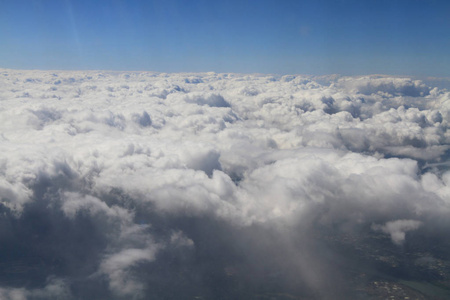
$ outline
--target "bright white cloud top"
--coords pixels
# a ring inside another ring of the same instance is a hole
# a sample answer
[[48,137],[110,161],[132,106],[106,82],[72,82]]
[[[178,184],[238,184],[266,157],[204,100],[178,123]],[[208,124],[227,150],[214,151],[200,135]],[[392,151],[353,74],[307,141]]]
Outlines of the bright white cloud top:
[[[373,251],[387,251],[394,258],[405,252],[425,252],[436,261],[448,259],[450,197],[449,144],[450,92],[411,79],[381,76],[353,77],[325,76],[281,76],[199,73],[168,74],[145,72],[70,72],[0,70],[0,189],[1,203],[0,262],[3,266],[0,296],[6,299],[84,299],[160,299],[187,298],[216,299],[250,299],[257,294],[280,292],[317,299],[352,295],[357,273],[394,272]],[[371,280],[359,278],[356,285],[364,286]],[[421,257],[406,257],[411,264]],[[7,271],[18,266],[22,268],[20,272]]]

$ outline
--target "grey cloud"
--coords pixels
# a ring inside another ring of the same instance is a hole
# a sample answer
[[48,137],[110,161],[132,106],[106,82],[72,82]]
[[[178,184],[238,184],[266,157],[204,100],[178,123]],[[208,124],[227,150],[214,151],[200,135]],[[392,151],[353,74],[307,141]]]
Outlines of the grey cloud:
[[148,126],[152,125],[152,123],[151,119],[149,115],[145,110],[142,114],[143,115],[135,114],[133,116],[133,120],[140,125],[144,127],[148,127]]
[[195,103],[199,105],[207,105],[213,107],[229,107],[230,105],[223,97],[223,96],[216,94],[212,94],[208,95],[194,95],[190,96],[185,100],[190,103]]

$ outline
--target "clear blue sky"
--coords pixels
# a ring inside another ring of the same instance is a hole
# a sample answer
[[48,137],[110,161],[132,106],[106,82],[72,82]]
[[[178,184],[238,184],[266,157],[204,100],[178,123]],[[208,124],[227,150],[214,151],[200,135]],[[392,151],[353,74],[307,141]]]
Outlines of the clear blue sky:
[[79,69],[144,70],[168,72],[201,71],[294,74],[324,74],[337,73],[349,75],[382,73],[387,74],[429,76],[450,76],[450,0],[444,0],[321,0],[296,1],[284,0],[232,0],[226,1],[198,0],[147,0],[0,0],[0,67],[18,69]]

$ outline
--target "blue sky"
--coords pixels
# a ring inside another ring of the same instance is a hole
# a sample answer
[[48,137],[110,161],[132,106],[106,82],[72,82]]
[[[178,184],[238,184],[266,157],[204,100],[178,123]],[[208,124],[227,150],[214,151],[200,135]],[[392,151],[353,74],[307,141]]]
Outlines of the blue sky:
[[337,73],[346,75],[377,74],[428,76],[450,76],[450,1],[426,0],[369,0],[365,1],[327,0],[306,1],[272,0],[189,1],[173,0],[158,1],[128,0],[101,0],[97,1],[71,0],[0,0],[0,67],[18,69],[76,69],[141,70],[168,72],[197,72],[201,71],[294,74],[326,74]]

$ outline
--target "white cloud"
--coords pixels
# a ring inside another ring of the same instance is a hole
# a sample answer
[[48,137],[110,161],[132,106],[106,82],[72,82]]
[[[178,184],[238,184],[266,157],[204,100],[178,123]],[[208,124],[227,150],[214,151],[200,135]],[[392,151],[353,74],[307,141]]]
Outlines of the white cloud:
[[28,290],[24,288],[0,288],[0,299],[15,300],[38,299],[73,299],[73,295],[71,293],[68,285],[64,280],[52,278],[48,278],[46,285],[42,288]]
[[[407,78],[380,76],[354,77],[326,76],[275,76],[204,73],[171,74],[127,72],[64,72],[2,70],[0,81],[0,191],[2,207],[0,241],[21,249],[25,256],[9,258],[0,250],[0,263],[9,259],[21,264],[29,256],[43,262],[40,269],[29,269],[23,276],[25,281],[53,276],[77,292],[76,298],[147,298],[151,290],[160,298],[175,298],[166,287],[168,283],[177,284],[182,296],[203,296],[213,298],[220,294],[205,278],[211,274],[228,283],[224,270],[229,270],[241,280],[261,284],[269,281],[280,288],[297,285],[300,292],[337,289],[331,282],[349,275],[326,258],[345,256],[324,242],[331,233],[339,237],[351,234],[371,237],[379,231],[389,235],[395,244],[403,244],[410,231],[432,232],[434,240],[446,240],[450,178],[448,170],[450,93]],[[48,283],[37,282],[36,288],[3,286],[0,294],[24,300],[47,289]]]
[[131,213],[125,209],[122,208],[115,205],[116,206],[109,207],[106,203],[95,197],[87,195],[86,196],[82,196],[72,192],[66,192],[62,197],[62,204],[61,208],[65,215],[70,218],[74,218],[78,212],[84,210],[94,217],[100,214],[104,214],[110,217],[119,219],[123,222],[131,222],[133,217]]
[[140,282],[138,278],[134,278],[129,272],[129,269],[141,263],[148,262],[154,260],[155,258],[156,247],[152,247],[145,249],[127,249],[106,257],[101,264],[99,271],[109,277],[109,286],[115,293],[121,296],[135,296],[140,294],[144,288],[144,285]]
[[406,232],[415,230],[419,228],[422,224],[422,222],[415,220],[397,220],[388,222],[384,225],[372,225],[372,229],[376,230],[380,230],[390,235],[392,242],[397,245],[402,245],[405,240]]

